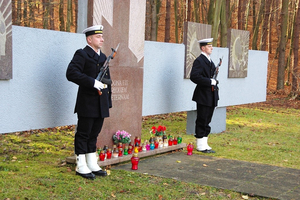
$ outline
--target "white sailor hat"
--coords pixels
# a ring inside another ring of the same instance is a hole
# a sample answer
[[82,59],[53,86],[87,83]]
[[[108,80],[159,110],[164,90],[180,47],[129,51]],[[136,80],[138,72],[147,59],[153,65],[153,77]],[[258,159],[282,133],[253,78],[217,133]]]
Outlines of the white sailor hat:
[[95,34],[102,34],[103,32],[103,26],[101,25],[96,25],[89,27],[83,30],[83,33],[87,36]]
[[213,38],[208,38],[200,40],[197,42],[200,43],[201,46],[210,45],[212,44]]

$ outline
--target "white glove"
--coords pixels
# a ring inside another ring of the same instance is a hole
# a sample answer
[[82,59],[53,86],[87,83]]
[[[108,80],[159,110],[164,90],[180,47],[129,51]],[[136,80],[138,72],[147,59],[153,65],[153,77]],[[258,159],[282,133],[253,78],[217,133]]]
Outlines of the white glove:
[[104,86],[106,85],[101,82],[95,79],[94,85],[94,89],[95,88],[99,90],[100,90],[107,87]]
[[215,86],[217,82],[216,81],[215,79],[211,79],[211,85],[214,86]]

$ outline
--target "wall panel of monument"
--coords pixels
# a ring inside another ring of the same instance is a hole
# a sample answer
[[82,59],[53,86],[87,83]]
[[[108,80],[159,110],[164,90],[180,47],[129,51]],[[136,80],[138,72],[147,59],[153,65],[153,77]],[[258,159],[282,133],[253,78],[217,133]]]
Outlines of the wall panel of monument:
[[[77,122],[77,116],[73,114],[77,90],[77,86],[66,79],[65,75],[66,69],[76,50],[85,46],[86,42],[83,34],[79,34],[47,30],[23,27],[12,26],[13,50],[13,79],[7,80],[0,80],[0,88],[1,92],[0,99],[0,133],[6,133],[74,124]],[[143,74],[143,93],[142,116],[174,112],[195,110],[195,104],[191,99],[195,85],[189,80],[184,78],[184,44],[176,44],[145,41],[144,71],[137,70],[136,74],[139,76]],[[266,85],[268,53],[260,51],[249,51],[248,77],[244,78],[227,79],[227,64],[228,50],[224,48],[214,48],[212,59],[217,64],[219,57],[224,56],[224,61],[219,75],[220,87],[220,107],[265,101],[266,97]],[[124,93],[131,88],[125,80],[117,80],[115,87],[114,105],[120,99],[135,98],[134,94],[129,97]],[[131,74],[130,79],[133,79],[135,74]]]
[[[196,110],[196,104],[191,100],[195,86],[189,79],[184,79],[184,44],[179,44],[145,41],[144,83],[143,90],[143,116],[168,113],[173,112],[187,111]],[[220,69],[218,77],[219,83],[219,97],[220,95],[219,107],[223,107],[265,101],[266,99],[268,52],[249,50],[248,71],[248,76],[245,78],[228,78],[228,48],[222,48],[214,47],[211,57],[215,64],[219,63],[219,58],[223,58],[223,63]]]

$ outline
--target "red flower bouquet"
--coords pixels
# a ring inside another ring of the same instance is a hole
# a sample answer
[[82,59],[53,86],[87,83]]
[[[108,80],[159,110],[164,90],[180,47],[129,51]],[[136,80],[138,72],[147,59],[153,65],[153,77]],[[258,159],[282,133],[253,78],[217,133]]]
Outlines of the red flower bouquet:
[[167,127],[159,125],[158,127],[153,126],[152,129],[151,133],[154,134],[156,135],[154,136],[163,136],[164,132],[165,134],[166,128]]

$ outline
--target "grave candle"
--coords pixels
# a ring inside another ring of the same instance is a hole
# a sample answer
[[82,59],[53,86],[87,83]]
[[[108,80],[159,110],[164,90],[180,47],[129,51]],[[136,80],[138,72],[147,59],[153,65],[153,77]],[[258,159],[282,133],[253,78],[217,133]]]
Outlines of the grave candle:
[[139,161],[138,154],[136,153],[134,153],[132,158],[131,159],[132,166],[132,170],[137,170],[138,169],[138,165]]
[[111,149],[107,149],[106,154],[107,154],[106,158],[109,159],[111,159],[112,155],[112,153]]
[[134,147],[130,146],[128,148],[128,154],[132,154],[133,148]]
[[177,137],[178,144],[181,144],[182,142],[182,137],[180,136]]
[[104,161],[105,159],[105,154],[104,150],[101,150],[100,155],[99,154],[100,161]]
[[187,155],[192,155],[193,149],[194,147],[191,141],[187,146],[187,152],[188,150]]

